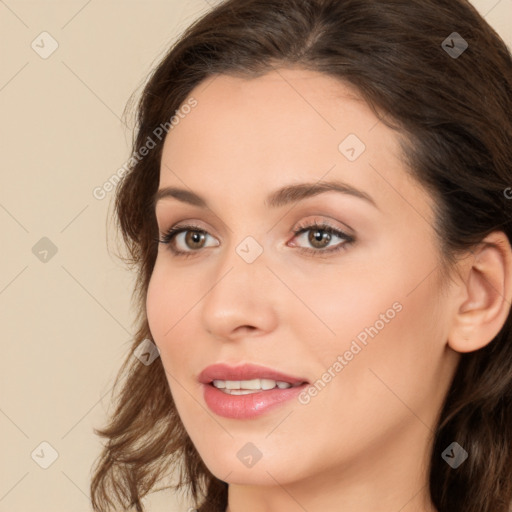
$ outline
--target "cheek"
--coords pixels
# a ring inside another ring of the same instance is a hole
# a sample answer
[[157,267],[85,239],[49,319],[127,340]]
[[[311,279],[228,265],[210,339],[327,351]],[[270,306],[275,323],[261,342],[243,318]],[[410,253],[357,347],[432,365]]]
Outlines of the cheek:
[[375,400],[374,409],[385,415],[385,408],[381,410],[377,402],[386,403],[395,408],[394,413],[401,414],[400,409],[405,402],[413,411],[422,411],[432,399],[433,391],[440,385],[439,374],[442,369],[446,343],[446,305],[440,292],[435,260],[426,260],[420,265],[411,250],[407,258],[386,260],[391,264],[387,272],[378,273],[378,279],[365,281],[365,289],[358,291],[353,303],[346,302],[346,315],[349,329],[343,343],[347,345],[363,336],[365,343],[359,343],[361,350],[346,369],[346,376],[351,376],[348,386],[354,385],[353,392],[365,397],[380,397]]
[[148,287],[146,299],[146,311],[150,330],[154,341],[160,351],[163,363],[166,370],[173,372],[178,368],[182,371],[191,365],[184,365],[188,358],[193,358],[193,351],[185,349],[193,338],[193,333],[190,332],[192,319],[194,312],[193,306],[197,301],[197,290],[192,284],[188,284],[180,280],[180,273],[166,268],[165,261],[159,262],[157,259]]
[[307,298],[307,304],[316,315],[304,315],[304,308],[297,307],[293,322],[296,339],[311,339],[311,349],[319,365],[329,369],[336,361],[338,356],[347,353],[348,364],[342,373],[351,380],[367,379],[367,386],[381,385],[368,368],[380,371],[387,382],[396,384],[396,389],[408,394],[410,384],[421,386],[429,379],[433,379],[445,347],[446,325],[443,302],[438,281],[436,251],[423,240],[413,239],[409,234],[401,240],[383,243],[365,258],[359,253],[357,261],[352,260],[338,270],[329,269],[329,280],[317,274],[315,279],[311,277],[301,281],[297,292]]
[[[302,313],[302,326],[308,319],[311,324],[315,324],[321,337],[336,342],[336,336],[343,339],[355,335],[366,327],[373,324],[396,302],[402,300],[405,294],[403,290],[408,288],[413,277],[410,273],[419,274],[409,259],[413,257],[406,241],[399,238],[400,233],[395,232],[391,236],[368,239],[349,249],[340,258],[325,266],[320,265],[311,272],[306,272],[290,276],[294,291],[310,309],[312,313],[304,315],[304,305],[297,303],[296,309]],[[401,254],[410,254],[406,258]]]
[[148,287],[146,299],[146,310],[149,326],[155,342],[158,344],[159,339],[163,330],[163,321],[165,317],[165,312],[167,308],[167,304],[168,298],[165,293],[165,287],[159,275],[157,266],[156,265],[151,278]]
[[171,340],[179,324],[175,325],[178,320],[179,305],[178,296],[176,290],[181,288],[178,283],[169,279],[162,265],[157,263],[152,274],[148,287],[146,302],[146,309],[149,326],[154,340],[161,352],[166,350],[167,345],[166,340]]
[[287,323],[295,332],[294,339],[299,340],[309,339],[314,340],[313,350],[318,354],[324,351],[327,355],[338,354],[340,350],[344,351],[348,348],[352,340],[360,334],[364,342],[365,330],[378,322],[378,327],[382,328],[381,314],[388,320],[395,321],[404,295],[397,285],[396,279],[390,271],[389,261],[385,256],[379,256],[372,259],[356,261],[354,257],[336,266],[331,266],[310,274],[304,274],[292,280],[294,293],[304,301],[288,300],[287,312],[292,315]]

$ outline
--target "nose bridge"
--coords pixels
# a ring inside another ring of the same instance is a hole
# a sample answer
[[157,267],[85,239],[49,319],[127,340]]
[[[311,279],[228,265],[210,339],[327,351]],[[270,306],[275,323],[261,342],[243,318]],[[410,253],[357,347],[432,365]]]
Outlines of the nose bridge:
[[211,333],[223,338],[228,338],[239,326],[251,327],[263,330],[271,329],[276,318],[268,281],[272,276],[266,265],[267,261],[262,244],[252,236],[247,236],[240,241],[232,243],[220,254],[215,274],[215,278],[210,290],[204,298],[202,310],[202,320],[206,329]]
[[217,274],[217,278],[216,282],[224,276],[227,281],[231,280],[233,289],[240,287],[253,288],[257,292],[258,283],[262,283],[265,279],[269,271],[266,266],[268,259],[264,249],[263,233],[259,232],[253,235],[237,236],[237,232],[232,232],[231,239],[226,247],[221,252],[218,261]]

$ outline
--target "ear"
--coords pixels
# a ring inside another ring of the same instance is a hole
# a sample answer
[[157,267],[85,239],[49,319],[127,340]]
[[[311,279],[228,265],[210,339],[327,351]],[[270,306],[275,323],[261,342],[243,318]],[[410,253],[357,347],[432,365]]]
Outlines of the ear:
[[511,309],[512,295],[512,250],[507,237],[503,232],[493,232],[484,239],[472,252],[472,256],[464,260],[459,291],[455,309],[455,315],[448,336],[448,345],[455,351],[464,353],[477,350],[485,346],[492,341],[502,328],[506,321]]

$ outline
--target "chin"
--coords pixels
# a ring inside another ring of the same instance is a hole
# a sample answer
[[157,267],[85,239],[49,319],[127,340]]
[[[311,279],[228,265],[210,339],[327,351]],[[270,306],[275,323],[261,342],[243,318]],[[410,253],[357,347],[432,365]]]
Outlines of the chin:
[[268,486],[274,486],[278,483],[285,484],[300,478],[299,475],[290,472],[290,465],[293,461],[278,460],[268,461],[264,461],[264,456],[250,467],[241,462],[235,453],[234,454],[219,460],[218,456],[212,456],[211,460],[203,458],[204,462],[212,474],[217,478],[229,484]]

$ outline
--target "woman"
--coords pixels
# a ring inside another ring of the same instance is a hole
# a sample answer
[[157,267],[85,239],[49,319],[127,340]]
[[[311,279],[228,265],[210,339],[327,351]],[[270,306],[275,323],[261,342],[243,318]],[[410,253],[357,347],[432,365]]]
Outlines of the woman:
[[131,507],[142,511],[141,498],[174,471],[200,511],[231,512],[349,510],[353,512],[508,512],[512,501],[512,340],[510,307],[512,295],[511,204],[512,168],[512,59],[504,43],[468,2],[459,0],[227,0],[190,27],[157,67],[142,94],[131,169],[117,190],[116,213],[131,258],[138,271],[137,294],[139,328],[121,374],[125,377],[110,425],[98,432],[108,440],[95,469],[91,490],[96,512]]

